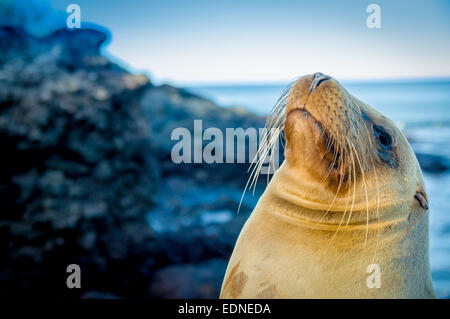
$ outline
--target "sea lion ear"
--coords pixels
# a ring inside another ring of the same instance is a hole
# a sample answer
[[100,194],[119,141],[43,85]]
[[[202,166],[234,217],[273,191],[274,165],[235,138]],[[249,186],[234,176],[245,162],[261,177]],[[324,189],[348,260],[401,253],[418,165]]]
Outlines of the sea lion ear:
[[418,188],[417,192],[415,193],[414,197],[418,202],[420,205],[424,210],[428,210],[429,208],[427,197],[427,196],[423,188]]

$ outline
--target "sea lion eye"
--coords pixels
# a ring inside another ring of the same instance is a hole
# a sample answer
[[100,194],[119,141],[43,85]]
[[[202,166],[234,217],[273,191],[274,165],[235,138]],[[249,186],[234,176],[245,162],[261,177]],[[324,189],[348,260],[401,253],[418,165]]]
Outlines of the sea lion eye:
[[380,144],[383,148],[390,148],[392,144],[392,138],[382,127],[378,126],[374,126],[374,130],[378,140]]

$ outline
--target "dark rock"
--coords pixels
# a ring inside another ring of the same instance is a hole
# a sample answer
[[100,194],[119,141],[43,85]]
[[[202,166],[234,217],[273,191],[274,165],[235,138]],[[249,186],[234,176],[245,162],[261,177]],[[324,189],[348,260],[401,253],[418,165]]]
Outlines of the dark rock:
[[218,298],[221,285],[227,264],[227,260],[218,259],[214,259],[207,262],[198,264],[185,264],[169,266],[156,272],[149,289],[149,297],[160,298]]
[[431,154],[416,152],[416,156],[422,169],[429,172],[435,173],[439,173],[444,172],[450,169],[450,160],[443,156]]
[[[2,148],[0,183],[0,199],[2,203],[2,216],[0,220],[1,249],[3,261],[0,267],[0,295],[32,295],[62,297],[93,296],[92,291],[107,291],[104,296],[117,295],[127,297],[147,294],[151,274],[161,253],[157,238],[146,222],[145,215],[152,207],[158,179],[157,163],[152,155],[150,130],[139,103],[143,92],[152,86],[146,77],[130,74],[101,55],[100,46],[109,38],[106,34],[94,30],[58,31],[45,38],[36,38],[15,27],[0,27],[0,82],[0,141]],[[82,289],[69,290],[65,285],[67,264],[78,263],[82,271]]]
[[[173,175],[184,175],[195,176],[198,181],[211,183],[218,182],[231,182],[243,187],[248,177],[247,170],[253,158],[248,158],[248,140],[245,146],[246,164],[235,163],[229,164],[216,163],[208,164],[204,163],[196,164],[186,163],[176,164],[171,160],[171,150],[177,142],[171,140],[171,132],[177,128],[187,128],[194,137],[194,120],[201,120],[203,131],[211,127],[219,128],[225,136],[226,128],[241,128],[245,130],[254,127],[257,131],[265,125],[266,118],[240,109],[223,108],[206,99],[191,93],[183,89],[178,89],[167,84],[147,90],[142,100],[144,111],[151,125],[152,143],[161,164],[162,176]],[[223,155],[227,154],[224,148]],[[204,142],[204,146],[208,143]],[[216,173],[220,170],[220,174]]]
[[87,291],[80,296],[80,299],[121,299],[120,297],[114,294],[108,292],[102,291]]
[[[154,87],[145,76],[131,74],[100,54],[100,49],[109,36],[96,30],[60,30],[45,38],[36,38],[14,27],[0,27],[0,142],[3,148],[0,163],[5,169],[0,172],[0,199],[3,207],[0,222],[0,248],[6,259],[0,266],[0,296],[10,295],[88,298],[173,297],[217,297],[226,265],[239,232],[256,201],[266,180],[264,175],[254,198],[249,193],[243,200],[240,215],[236,213],[248,175],[248,158],[246,164],[174,164],[169,155],[175,142],[170,140],[173,128],[185,127],[192,131],[194,120],[202,119],[204,129],[215,126],[223,131],[227,128],[264,128],[265,119],[242,110],[221,108],[210,101],[184,90],[167,85]],[[66,289],[66,266],[74,263],[80,265],[82,273],[82,289]]]

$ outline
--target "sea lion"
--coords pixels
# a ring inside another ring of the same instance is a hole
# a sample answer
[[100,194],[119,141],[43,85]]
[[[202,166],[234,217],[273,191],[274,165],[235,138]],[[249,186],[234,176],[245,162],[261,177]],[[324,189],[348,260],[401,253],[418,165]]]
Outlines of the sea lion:
[[259,153],[266,156],[283,128],[286,142],[284,162],[274,175],[240,233],[226,271],[221,291],[222,298],[435,298],[429,267],[428,205],[422,173],[417,160],[406,138],[394,123],[371,107],[349,94],[343,86],[331,77],[317,73],[302,77],[292,84],[285,95],[276,106],[268,120],[268,128],[281,129],[267,136]]

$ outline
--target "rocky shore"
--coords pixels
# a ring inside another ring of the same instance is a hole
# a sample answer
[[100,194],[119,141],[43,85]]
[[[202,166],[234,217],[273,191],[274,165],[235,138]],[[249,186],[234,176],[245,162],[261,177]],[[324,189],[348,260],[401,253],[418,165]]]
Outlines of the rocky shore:
[[[246,195],[240,214],[236,213],[246,179],[248,164],[173,164],[170,155],[173,144],[169,136],[174,128],[185,127],[192,130],[195,119],[202,119],[203,127],[232,128],[264,127],[265,119],[239,109],[224,109],[205,99],[170,85],[154,86],[146,76],[132,74],[103,56],[99,50],[107,39],[107,34],[94,30],[58,31],[45,38],[36,38],[15,27],[0,27],[0,144],[2,148],[0,182],[0,197],[2,204],[0,223],[1,253],[6,257],[0,267],[0,296],[22,296],[65,298],[213,298],[217,297],[227,261],[239,231],[255,204],[264,187],[264,181],[258,186],[254,196]],[[440,172],[450,169],[449,160],[418,153],[419,160],[425,170]],[[66,288],[66,267],[70,264],[79,264],[82,272],[82,289]]]
[[[244,205],[241,215],[235,218],[239,192],[246,175],[246,165],[225,165],[221,170],[204,164],[177,166],[170,160],[170,132],[175,127],[191,127],[194,119],[203,119],[205,127],[240,127],[261,126],[265,120],[244,112],[223,109],[204,99],[168,85],[156,87],[144,75],[133,75],[101,55],[100,48],[107,39],[106,34],[94,30],[58,31],[45,38],[36,38],[15,27],[1,27],[0,33],[0,139],[2,147],[0,189],[3,211],[0,223],[1,251],[6,258],[0,267],[0,295],[71,297],[216,297],[224,270],[224,260],[229,256],[237,233],[252,205]],[[73,263],[80,265],[82,272],[82,288],[69,290],[66,286],[66,266]],[[173,271],[183,274],[174,289]],[[230,185],[218,192],[213,189],[225,185]],[[190,282],[182,280],[186,276],[193,276]]]

